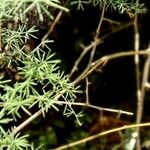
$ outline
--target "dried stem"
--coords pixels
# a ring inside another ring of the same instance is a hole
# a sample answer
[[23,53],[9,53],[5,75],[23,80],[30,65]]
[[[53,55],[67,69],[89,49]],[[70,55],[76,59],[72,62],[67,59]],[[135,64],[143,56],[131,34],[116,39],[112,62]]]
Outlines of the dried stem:
[[[141,123],[143,112],[144,107],[143,109],[145,95],[146,85],[148,82],[149,75],[150,65],[150,52],[149,55],[148,55],[144,65],[143,75],[141,76],[143,76],[142,79],[141,87],[140,96],[137,103],[138,104],[137,107],[137,119],[136,117],[137,121],[136,119],[137,124]],[[140,134],[140,129],[138,126],[137,130],[138,136],[137,135],[137,140],[136,149],[139,150],[141,149]],[[150,46],[149,49],[147,50],[150,50]]]
[[24,128],[35,119],[42,114],[43,110],[39,109],[41,110],[38,111],[26,120],[18,126],[13,129],[12,134],[14,134],[14,135],[18,133],[19,132]]
[[103,18],[103,20],[111,23],[112,24],[121,25],[121,23],[117,21],[111,19],[105,18]]
[[[61,10],[60,10],[57,15],[53,23],[50,27],[47,33],[43,36],[42,41],[45,41],[54,29],[57,24],[59,21],[62,15],[63,11]],[[67,3],[68,1],[68,0],[65,2]]]
[[[12,134],[14,134],[14,135],[18,133],[19,132],[30,123],[35,119],[41,115],[43,114],[43,112],[47,109],[45,108],[46,109],[41,109],[35,113],[22,123],[18,126],[13,129]],[[57,101],[64,93],[65,91],[64,90],[62,91],[57,95],[56,96],[53,100],[53,101]]]
[[99,110],[100,111],[104,111],[111,112],[119,114],[133,115],[133,113],[131,112],[120,110],[116,109],[112,109],[96,106],[89,103],[87,105],[87,103],[73,102],[59,101],[57,101],[56,104],[62,104],[67,105],[65,104],[77,106],[87,107]]
[[79,63],[80,63],[83,58],[87,53],[89,51],[93,48],[94,45],[98,45],[102,42],[101,41],[100,39],[96,41],[94,41],[89,45],[85,47],[82,45],[82,46],[84,49],[77,60],[76,60],[74,65],[69,76],[71,77],[75,71],[77,71]]
[[137,52],[135,51],[124,52],[116,53],[104,56],[97,60],[93,62],[87,71],[82,77],[78,78],[75,80],[74,81],[75,84],[79,83],[80,81],[84,79],[89,75],[95,70],[99,67],[104,67],[107,62],[111,60],[123,57],[133,56],[137,54],[140,55],[149,55],[150,51],[149,50],[145,51],[146,50],[142,50]]
[[132,128],[141,127],[145,127],[150,126],[150,122],[146,122],[148,123],[134,124],[130,125],[126,125],[121,127],[116,128],[102,132],[88,137],[86,138],[84,138],[80,140],[73,142],[69,144],[64,145],[54,149],[50,149],[53,150],[61,150],[70,148],[74,146],[81,145],[79,144],[85,143],[89,141],[93,140],[102,136],[103,136],[113,133],[124,130]]
[[[92,68],[88,70],[88,71],[86,75],[87,76],[91,73],[99,66],[103,64],[105,63],[103,62],[109,61],[113,59],[127,56],[131,56],[136,54],[143,55],[148,55],[150,54],[150,50],[149,48],[146,52],[145,50],[137,52],[133,51],[129,52],[125,52],[113,54],[106,56],[103,57],[96,61],[91,64],[92,66]],[[39,110],[25,121],[17,127],[16,126],[12,132],[14,134],[18,133],[19,132],[26,126],[39,116],[41,115],[44,110]],[[84,106],[93,108],[103,111],[101,110],[106,111],[115,112],[120,114],[121,112],[121,114],[134,115],[130,112],[128,112],[120,110],[105,108],[100,107],[89,104],[88,105],[85,103],[71,103],[69,104],[80,106]],[[66,104],[69,102],[62,101],[58,101],[59,98],[63,95],[65,91],[63,91],[55,97],[55,104]],[[72,84],[77,84],[80,80],[79,81],[75,80]]]
[[88,76],[86,79],[86,92],[85,90],[86,94],[86,103],[88,106],[89,102],[89,84],[90,84],[88,80]]
[[82,54],[82,56],[81,54],[79,58],[76,62],[75,65],[72,70],[71,73],[70,77],[72,75],[77,68],[77,66],[83,57],[87,52],[89,50],[91,49],[92,48],[89,61],[88,64],[85,69],[79,76],[78,78],[82,78],[82,76],[86,73],[89,68],[91,64],[96,50],[97,46],[98,45],[100,41],[98,37],[99,37],[100,30],[104,16],[105,9],[105,5],[104,4],[102,11],[99,21],[98,26],[96,30],[96,34],[94,38],[93,46],[92,47],[91,46],[92,44],[88,47],[91,47],[90,49],[89,48],[85,49],[84,50]]
[[55,19],[49,30],[44,36],[42,39],[42,41],[45,41],[54,29],[56,25],[60,19],[62,15],[62,12],[64,11],[60,10]]
[[[91,42],[91,44],[87,46],[86,47],[82,45],[83,49],[84,49],[77,60],[76,60],[74,65],[69,76],[71,77],[73,74],[78,68],[78,66],[83,58],[87,53],[88,52],[95,46],[93,45],[97,45],[97,46],[102,43],[103,43],[104,40],[111,35],[117,32],[120,32],[118,31],[125,29],[123,28],[127,28],[131,26],[132,24],[133,26],[133,22],[128,22],[130,23],[126,23],[126,24],[122,26],[117,28],[118,29],[115,29],[107,34],[103,36],[99,39],[96,40],[98,41],[95,41]],[[78,80],[82,77],[80,75],[77,80]],[[86,74],[85,72],[84,74]]]
[[[143,106],[144,96],[143,99],[141,95],[144,95],[141,92],[141,87],[140,72],[140,67],[139,56],[140,55],[136,54],[134,58],[135,64],[136,81],[136,85],[137,91],[136,89],[137,101],[137,111],[136,122],[137,124],[141,123],[142,116]],[[134,49],[137,53],[139,50],[140,44],[140,38],[138,26],[138,16],[137,13],[134,19],[134,33],[135,31],[134,36]],[[141,149],[140,138],[140,128],[137,128],[137,136],[136,149],[139,150]],[[136,0],[137,5],[139,2],[139,0]]]

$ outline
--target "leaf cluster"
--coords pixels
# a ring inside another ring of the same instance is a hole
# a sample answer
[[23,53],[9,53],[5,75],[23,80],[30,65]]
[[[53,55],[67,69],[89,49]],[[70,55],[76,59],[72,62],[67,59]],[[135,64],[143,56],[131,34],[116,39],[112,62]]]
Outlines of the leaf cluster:
[[70,81],[68,76],[63,73],[59,71],[59,65],[60,61],[54,58],[55,56],[51,51],[48,45],[53,41],[46,41],[40,42],[40,44],[30,51],[26,51],[26,45],[27,41],[31,38],[35,38],[37,37],[33,34],[38,31],[34,26],[29,28],[26,22],[27,14],[32,10],[38,13],[40,19],[42,22],[44,13],[52,18],[50,13],[48,11],[50,7],[68,11],[68,9],[60,5],[60,1],[56,0],[16,0],[1,0],[0,3],[0,64],[1,70],[9,69],[13,69],[19,77],[19,80],[12,80],[9,76],[5,76],[6,74],[5,72],[1,72],[0,77],[0,139],[0,148],[3,149],[12,150],[33,149],[33,145],[28,143],[26,135],[21,136],[13,132],[14,127],[7,129],[5,125],[7,124],[11,126],[11,122],[18,121],[18,119],[22,117],[22,111],[26,113],[30,116],[32,116],[30,111],[34,106],[43,112],[43,116],[50,109],[48,108],[53,108],[58,111],[61,104],[58,99],[58,98],[62,97],[66,103],[66,107],[64,109],[64,116],[66,111],[70,112],[70,115],[73,114],[77,117],[76,113],[74,112],[70,102],[74,102],[75,98],[76,98],[75,94],[78,90]]

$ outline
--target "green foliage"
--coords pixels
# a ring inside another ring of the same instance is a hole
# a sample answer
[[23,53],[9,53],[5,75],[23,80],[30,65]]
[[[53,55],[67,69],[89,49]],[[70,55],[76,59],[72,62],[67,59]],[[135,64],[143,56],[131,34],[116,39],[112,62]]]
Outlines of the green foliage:
[[[0,3],[0,59],[1,70],[7,68],[11,70],[12,68],[17,73],[20,79],[15,81],[9,77],[5,77],[5,72],[1,72],[0,81],[0,88],[1,92],[0,97],[0,149],[15,150],[34,149],[32,145],[27,142],[27,136],[21,136],[13,133],[14,128],[8,129],[3,125],[8,124],[10,127],[13,120],[18,121],[18,119],[22,117],[21,110],[28,114],[30,116],[32,116],[30,110],[34,105],[38,106],[39,110],[42,110],[43,116],[47,112],[49,108],[53,108],[58,111],[60,109],[56,106],[61,104],[58,100],[59,97],[61,97],[67,102],[72,102],[76,98],[75,94],[78,90],[74,86],[69,80],[69,78],[59,71],[59,66],[60,61],[55,59],[48,45],[53,41],[43,41],[35,48],[31,52],[26,50],[25,46],[30,38],[37,38],[34,34],[38,31],[35,26],[29,28],[26,19],[28,19],[27,14],[28,16],[31,10],[38,13],[40,21],[43,21],[44,14],[45,14],[52,18],[52,16],[49,11],[50,7],[68,11],[68,9],[60,5],[58,0],[19,0],[11,1],[13,0],[2,0]],[[77,116],[73,110],[71,105],[66,103],[64,111],[70,110],[70,116],[72,113]]]
[[81,0],[74,0],[74,1],[70,3],[73,5],[77,5],[77,9],[84,9],[84,5],[85,5],[89,4],[88,5],[92,4],[94,6],[100,5],[101,6],[106,5],[107,8],[109,8],[109,7],[115,10],[119,11],[119,13],[129,13],[133,15],[140,14],[140,13],[144,13],[146,10],[144,6],[144,4],[139,4],[134,1],[135,0],[130,1],[132,0],[91,0],[87,1]]
[[[57,141],[58,143],[56,135],[54,131],[51,127],[47,128],[46,133],[47,134],[43,133],[45,134],[41,133],[40,132],[40,136],[38,139],[37,138],[35,144],[38,145],[42,145],[42,147],[41,148],[46,150],[46,148],[47,150],[49,146],[58,144]],[[38,133],[37,132],[38,135],[34,135],[37,136],[39,135],[39,133]],[[44,142],[44,146],[43,144]]]
[[[0,3],[0,66],[1,70],[5,70],[0,73],[0,145],[1,150],[5,149],[10,150],[18,150],[29,149],[33,150],[34,146],[27,141],[28,136],[26,135],[14,134],[14,130],[18,127],[13,127],[11,123],[17,121],[22,117],[22,113],[26,113],[30,118],[33,115],[31,111],[34,107],[39,110],[41,110],[43,115],[45,116],[49,109],[54,109],[59,112],[59,105],[65,105],[63,109],[63,114],[68,117],[74,115],[78,123],[81,124],[79,118],[82,117],[82,113],[76,113],[73,108],[71,103],[75,101],[76,97],[76,93],[78,93],[78,87],[75,87],[73,83],[69,80],[69,76],[65,75],[64,72],[60,72],[59,67],[60,60],[55,59],[55,55],[48,46],[54,41],[47,40],[42,42],[30,51],[26,50],[26,45],[28,41],[32,38],[37,39],[36,35],[35,35],[38,31],[35,26],[29,27],[28,24],[29,18],[32,13],[36,14],[39,20],[43,22],[45,14],[51,19],[55,19],[49,10],[58,9],[68,12],[69,10],[61,5],[61,3],[57,0],[1,0]],[[80,0],[76,1],[75,0],[70,3],[74,5],[77,4],[78,9],[84,9],[83,5],[90,4],[95,5],[106,5],[113,8],[121,13],[130,12],[134,14],[138,13],[142,13],[144,10],[142,4],[137,4],[133,2],[129,3],[128,1],[118,0],[110,0],[106,1],[102,0],[94,0],[84,1]],[[57,142],[54,132],[50,128],[48,132],[51,136],[48,135],[40,137],[40,142],[53,139],[53,143]],[[15,80],[11,75],[7,76],[5,72],[7,70],[12,70],[19,76],[19,80]],[[83,137],[88,134],[80,131],[76,133],[79,137]],[[57,100],[61,97],[62,101]]]
[[27,141],[26,139],[27,135],[23,136],[19,136],[19,134],[15,135],[14,135],[10,132],[9,131],[7,132],[3,129],[0,127],[0,147],[1,149],[14,150],[19,150],[28,149],[32,147]]
[[26,27],[26,25],[19,25],[18,29],[16,30],[12,29],[8,27],[8,28],[3,27],[1,31],[2,41],[3,45],[5,45],[4,49],[6,49],[4,50],[8,52],[3,53],[4,57],[2,63],[1,61],[1,65],[3,65],[8,64],[6,65],[10,66],[12,62],[16,62],[16,64],[19,59],[21,62],[22,56],[23,58],[24,45],[30,37],[32,37],[37,38],[31,33],[37,32],[37,30],[35,30],[35,27],[31,27],[31,28],[27,30]]
[[27,19],[25,15],[34,9],[37,11],[40,20],[43,21],[43,14],[45,14],[51,17],[53,17],[52,16],[49,11],[48,12],[49,7],[61,9],[61,10],[68,11],[68,9],[60,5],[60,2],[57,0],[1,0],[0,3],[0,17],[1,21],[8,20],[6,19],[11,19],[16,21],[22,19],[20,20]]

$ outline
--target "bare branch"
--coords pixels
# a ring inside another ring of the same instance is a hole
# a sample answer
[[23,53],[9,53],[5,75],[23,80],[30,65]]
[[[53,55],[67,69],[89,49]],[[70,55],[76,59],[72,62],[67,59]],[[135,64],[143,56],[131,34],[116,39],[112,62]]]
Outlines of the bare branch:
[[62,15],[62,12],[64,11],[60,10],[55,19],[48,32],[43,36],[42,41],[45,41],[54,29],[56,25],[60,19]]
[[86,103],[88,106],[89,102],[89,92],[88,94],[89,90],[89,85],[88,78],[86,78],[86,92],[85,90],[86,94]]
[[89,75],[95,70],[99,67],[101,67],[101,68],[105,66],[108,61],[115,59],[124,57],[133,56],[136,54],[141,55],[149,55],[150,51],[149,50],[145,51],[147,50],[142,50],[137,52],[133,51],[125,52],[116,53],[104,56],[97,60],[92,63],[89,69],[82,77],[78,78],[75,80],[74,81],[75,84],[79,83],[80,81],[84,79]]
[[86,138],[84,138],[80,140],[73,142],[69,144],[64,145],[54,149],[50,149],[53,150],[61,150],[73,147],[74,146],[81,145],[79,144],[85,143],[89,141],[91,141],[95,139],[109,134],[124,130],[134,128],[141,127],[145,127],[150,126],[150,122],[146,122],[148,123],[134,124],[130,125],[126,125],[121,127],[116,128],[102,132],[88,137]]
[[120,114],[133,115],[133,113],[131,112],[120,110],[115,109],[105,108],[93,105],[84,103],[76,102],[72,102],[68,103],[70,102],[60,101],[60,100],[55,103],[57,104],[65,104],[66,106],[66,104],[78,106],[87,107],[99,110],[100,111],[106,111],[115,113]]
[[[137,91],[136,90],[137,99],[137,111],[136,122],[137,124],[141,123],[142,115],[143,106],[142,104],[143,102],[141,101],[145,100],[140,98],[142,98],[141,95],[141,88],[140,73],[140,69],[139,54],[136,54],[134,58],[135,64],[136,81]],[[133,23],[134,27],[134,48],[137,53],[139,51],[140,43],[140,38],[138,26],[138,16],[137,13],[134,19],[134,25]],[[141,149],[140,138],[140,128],[137,128],[137,138],[136,149],[139,150]],[[139,0],[136,0],[137,5],[139,2]]]
[[[85,69],[79,76],[78,78],[80,78],[86,73],[90,66],[92,62],[93,58],[94,57],[97,46],[99,43],[99,39],[98,39],[100,31],[100,30],[104,16],[105,9],[105,5],[104,4],[102,11],[99,21],[98,26],[96,30],[96,34],[95,35],[93,44],[91,52],[90,57],[88,64]],[[71,76],[77,68],[77,66],[83,57],[88,51],[87,49],[84,49],[83,54],[82,52],[82,56],[81,54],[80,56],[76,63],[71,72]]]
[[[131,26],[132,24],[133,26],[133,22],[128,22],[130,23],[125,23],[127,24],[120,26],[122,27],[117,27],[119,28],[115,29],[107,34],[103,36],[99,39],[97,39],[97,41],[90,42],[92,43],[87,46],[86,47],[82,45],[83,49],[83,50],[78,59],[76,60],[74,65],[69,76],[70,78],[72,76],[74,72],[78,70],[78,66],[83,58],[87,53],[88,52],[95,46],[93,45],[97,45],[97,46],[102,43],[103,43],[103,39],[104,40],[111,35],[117,32],[120,32],[118,31],[125,29],[123,28],[127,28]],[[80,78],[79,76],[78,78]]]

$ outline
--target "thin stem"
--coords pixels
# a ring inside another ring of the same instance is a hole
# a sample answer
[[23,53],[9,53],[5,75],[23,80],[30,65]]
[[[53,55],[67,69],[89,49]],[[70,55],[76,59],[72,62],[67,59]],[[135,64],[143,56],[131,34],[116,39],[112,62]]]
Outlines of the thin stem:
[[[91,50],[94,46],[94,45],[98,45],[97,46],[102,43],[103,43],[104,40],[111,35],[117,32],[120,32],[118,31],[125,29],[123,28],[127,28],[131,26],[132,24],[133,26],[133,22],[128,22],[130,23],[127,23],[124,25],[118,28],[107,34],[103,36],[99,39],[96,41],[91,42],[91,44],[85,47],[83,46],[81,46],[85,48],[84,49],[77,60],[76,60],[74,65],[69,76],[71,77],[73,74],[78,68],[78,66],[83,58],[86,54],[87,52]],[[80,76],[75,80],[80,80],[81,76]],[[86,73],[87,72],[83,73],[86,74]]]
[[[82,78],[89,68],[92,62],[96,49],[98,44],[96,43],[99,43],[99,39],[98,39],[100,31],[100,30],[104,16],[105,10],[105,6],[104,4],[102,11],[99,21],[98,26],[96,30],[96,34],[94,38],[94,43],[93,41],[94,44],[91,51],[90,58],[88,64],[85,69],[79,76],[78,78]],[[88,50],[84,51],[87,52],[87,51]]]
[[[105,4],[104,4],[101,15],[100,17],[98,26],[96,30],[96,34],[94,38],[95,40],[96,41],[97,41],[100,33],[100,28],[101,28],[104,17],[105,9]],[[91,52],[89,64],[90,65],[93,60],[94,55],[97,47],[97,44],[95,44]]]
[[[143,111],[144,107],[143,109],[145,94],[146,84],[148,83],[150,66],[150,52],[149,55],[148,55],[144,65],[143,75],[142,80],[141,87],[141,91],[140,96],[137,103],[137,116],[136,121],[137,123],[141,123],[143,114]],[[136,149],[139,150],[141,149],[140,134],[140,129],[138,126],[137,131],[138,135],[137,138]],[[150,47],[149,48],[150,50]]]
[[104,111],[116,113],[120,114],[133,115],[133,113],[131,112],[121,110],[113,109],[106,108],[93,105],[88,103],[89,104],[85,103],[76,102],[72,102],[60,101],[60,100],[55,103],[57,104],[62,104],[67,105],[68,104],[69,105],[82,106],[91,108],[96,109],[100,111]]
[[92,63],[89,69],[82,77],[78,78],[75,80],[74,81],[75,84],[79,83],[80,81],[84,79],[89,75],[95,70],[99,67],[104,67],[107,62],[111,60],[124,57],[133,56],[136,54],[141,55],[149,55],[150,51],[149,49],[147,50],[142,50],[137,52],[133,51],[125,52],[116,53],[109,55],[104,56],[97,60]]
[[[135,62],[135,66],[136,80],[137,92],[136,90],[137,100],[137,111],[136,122],[137,124],[141,123],[142,117],[143,105],[144,97],[142,97],[142,95],[145,96],[144,95],[141,90],[141,86],[140,73],[140,67],[139,56],[140,55],[136,54],[134,58]],[[137,53],[139,50],[140,44],[140,38],[138,26],[138,16],[137,13],[134,19],[134,33],[135,31],[134,36],[134,48]],[[141,149],[140,136],[140,128],[137,128],[137,135],[138,133],[137,138],[136,149],[139,150]],[[136,0],[137,5],[139,2],[139,0]]]
[[86,103],[88,106],[89,102],[89,85],[88,76],[86,79],[86,92],[85,90],[86,94]]
[[55,19],[53,23],[48,31],[44,36],[42,39],[42,41],[45,41],[54,29],[56,25],[60,19],[62,15],[62,12],[64,11],[60,10]]
[[[57,15],[53,23],[50,27],[47,33],[43,36],[42,41],[45,41],[52,32],[59,21],[62,16],[63,12],[64,11],[60,10]],[[65,2],[68,3],[68,0]]]
[[120,127],[105,131],[94,135],[90,136],[86,138],[84,138],[80,140],[73,142],[69,144],[64,145],[54,149],[50,149],[53,150],[61,150],[66,149],[79,145],[83,143],[85,143],[89,141],[91,141],[95,139],[109,134],[124,130],[134,128],[141,127],[145,127],[150,126],[150,122],[145,123],[137,124],[127,125]]
[[112,24],[121,25],[121,23],[117,21],[111,19],[105,18],[103,18],[103,20],[108,22]]
[[[22,123],[18,126],[13,129],[12,134],[14,134],[14,135],[18,133],[19,132],[30,123],[39,116],[43,114],[43,110],[44,111],[47,109],[45,108],[46,109],[41,109],[35,113]],[[58,94],[56,96],[53,101],[57,101],[65,92],[64,90],[62,91]]]
[[78,66],[83,58],[87,53],[89,51],[95,46],[93,45],[100,45],[98,44],[102,43],[100,39],[99,40],[91,42],[91,44],[85,47],[83,45],[81,46],[85,48],[84,49],[77,60],[76,60],[74,65],[69,76],[70,78],[72,76],[74,72],[78,70]]
[[13,130],[12,134],[14,134],[14,135],[18,133],[19,132],[24,128],[35,119],[43,113],[43,110],[40,110],[38,111],[26,120],[18,126],[15,128]]

